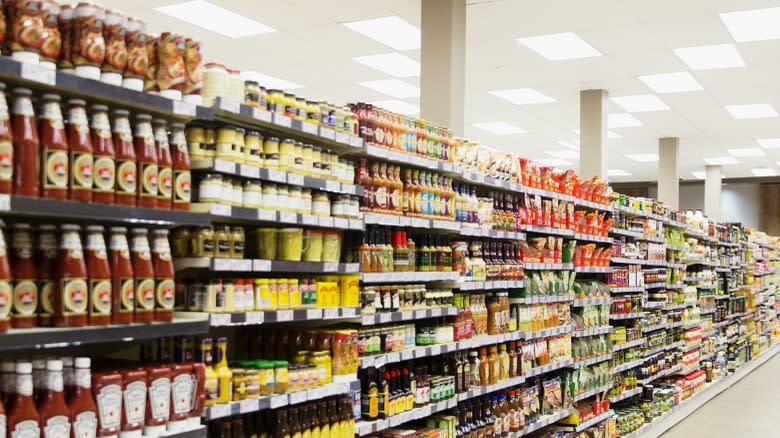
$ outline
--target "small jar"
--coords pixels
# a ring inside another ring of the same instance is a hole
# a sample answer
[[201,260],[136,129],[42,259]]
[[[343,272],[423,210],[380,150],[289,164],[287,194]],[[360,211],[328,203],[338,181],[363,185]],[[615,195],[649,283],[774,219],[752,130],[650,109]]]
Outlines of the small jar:
[[312,147],[312,176],[319,178],[323,178],[322,167],[322,152],[321,148],[317,147]]
[[189,251],[191,235],[191,230],[185,227],[180,227],[174,231],[171,237],[171,254],[175,257],[184,257],[189,255]]
[[270,361],[258,361],[258,374],[257,372],[260,388],[260,395],[267,396],[275,393],[275,374],[274,363]]
[[259,84],[255,81],[248,80],[244,82],[244,104],[254,107],[260,107],[260,96],[261,92]]
[[261,208],[272,211],[278,211],[277,189],[277,185],[272,183],[266,183],[262,188]]
[[295,141],[291,139],[284,139],[279,146],[279,170],[283,171],[288,172],[292,171],[294,162],[294,157]]
[[248,131],[244,137],[245,151],[245,160],[246,164],[259,167],[263,167],[263,138],[258,131]]
[[227,69],[223,64],[215,63],[206,63],[203,70],[204,80],[202,90],[202,104],[209,107],[214,105],[216,97],[224,96],[228,95],[229,82]]
[[227,68],[228,76],[228,92],[225,96],[226,96],[232,101],[240,103],[244,100],[245,81],[241,78],[239,70],[234,68],[229,67]]
[[207,174],[199,181],[198,192],[198,201],[204,203],[219,203],[223,202],[222,191],[223,184],[222,179],[222,175],[218,174]]
[[291,211],[291,206],[289,198],[289,190],[288,186],[284,185],[278,185],[277,188],[276,200],[277,204],[277,210],[286,212]]
[[286,361],[274,361],[274,372],[275,388],[275,392],[280,394],[288,392],[289,383],[288,362]]
[[215,251],[214,256],[221,258],[230,258],[230,232],[229,227],[225,226],[219,226],[214,232],[215,247]]
[[296,213],[301,214],[305,213],[303,209],[302,191],[301,187],[294,186],[290,186],[288,191],[289,203],[291,210]]
[[337,198],[331,205],[331,217],[345,217],[346,205],[348,201],[348,196],[342,195]]
[[339,158],[337,166],[337,179],[340,183],[345,184],[352,184],[352,181],[347,179],[347,159]]
[[235,127],[226,126],[218,129],[216,141],[216,150],[217,158],[225,160],[235,160],[235,154],[234,154],[237,132]]
[[284,113],[284,93],[280,90],[272,89],[268,90],[267,107],[268,111],[279,113],[281,114]]
[[293,118],[297,116],[296,100],[295,95],[291,93],[284,93],[284,99],[283,97],[284,107],[284,115],[288,117]]
[[244,259],[245,245],[245,235],[243,227],[231,227],[231,257],[240,259]]
[[308,144],[304,144],[302,150],[302,175],[313,176],[312,169],[312,145]]
[[258,103],[257,107],[265,110],[267,109],[268,101],[268,93],[265,87],[261,86],[260,87],[260,91]]
[[191,233],[190,242],[190,254],[195,257],[213,257],[215,253],[215,232],[209,227],[200,227]]
[[318,377],[318,386],[329,384],[332,379],[332,361],[330,352],[326,351],[313,351],[308,359],[308,363],[317,367]]
[[301,195],[302,203],[302,210],[304,214],[312,214],[312,198],[311,189],[304,188]]
[[202,126],[193,125],[186,128],[186,138],[189,149],[189,154],[191,159],[201,159],[213,157],[213,152],[208,150],[206,142],[206,128]]
[[329,150],[325,150],[321,152],[321,158],[320,162],[321,164],[320,169],[321,178],[329,180],[332,180],[331,167],[331,158],[332,154]]
[[231,191],[230,189],[231,196],[231,205],[237,207],[241,207],[243,203],[243,188],[241,183],[239,179],[231,179]]
[[262,186],[259,181],[251,180],[244,181],[243,192],[242,206],[248,208],[260,208],[262,204]]
[[347,161],[346,166],[345,175],[346,183],[350,184],[354,184],[355,178],[355,167],[354,162],[350,161]]
[[293,114],[293,119],[299,121],[303,122],[305,120],[307,111],[307,107],[305,99],[301,97],[296,98],[294,116]]
[[296,142],[294,147],[293,160],[292,167],[290,171],[297,174],[303,174],[303,143],[299,142]]
[[275,297],[272,297],[268,279],[255,279],[254,283],[255,303],[255,310],[276,310],[276,301]]
[[245,148],[245,135],[246,131],[242,128],[236,128],[235,141],[233,145],[233,156],[235,161],[239,163],[246,163],[245,157],[246,153]]
[[328,195],[320,192],[312,195],[312,201],[311,214],[318,216],[329,216],[331,210],[330,201]]
[[312,101],[306,101],[306,106],[307,110],[306,119],[305,121],[310,124],[319,125],[321,120],[321,111],[319,106],[316,102]]
[[268,169],[279,169],[280,157],[280,153],[279,148],[280,146],[278,137],[266,137],[263,142],[263,166]]
[[339,181],[339,159],[338,154],[331,152],[329,157],[330,159],[330,176],[332,180]]

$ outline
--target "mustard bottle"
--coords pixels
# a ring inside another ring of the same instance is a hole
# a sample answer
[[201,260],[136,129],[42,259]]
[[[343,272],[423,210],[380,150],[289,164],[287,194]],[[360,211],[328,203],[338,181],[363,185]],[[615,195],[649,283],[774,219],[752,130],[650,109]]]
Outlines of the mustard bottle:
[[227,338],[222,337],[217,340],[217,346],[214,370],[217,376],[219,387],[217,403],[228,403],[232,398],[232,372],[228,366],[227,355],[226,357],[227,342]]

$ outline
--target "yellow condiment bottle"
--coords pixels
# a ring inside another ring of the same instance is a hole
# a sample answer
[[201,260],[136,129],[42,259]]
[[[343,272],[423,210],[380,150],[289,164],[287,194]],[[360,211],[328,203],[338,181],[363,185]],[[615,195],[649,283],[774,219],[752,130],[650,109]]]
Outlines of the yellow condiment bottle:
[[223,311],[228,312],[235,312],[235,285],[232,281],[228,280],[223,283],[225,299],[225,305]]
[[255,306],[255,310],[274,310],[275,308],[271,301],[271,296],[268,279],[255,279],[254,282]]
[[294,309],[302,307],[301,290],[300,292],[299,284],[297,279],[290,279],[287,281],[289,298],[290,299],[289,306]]
[[278,298],[277,307],[279,309],[286,309],[290,308],[290,299],[288,287],[288,283],[287,279],[278,279],[276,283],[277,294]]
[[228,403],[232,398],[232,372],[228,366],[226,351],[227,349],[227,338],[222,337],[217,340],[217,355],[216,362],[214,366],[214,370],[217,376],[219,388],[217,403]]
[[205,402],[205,406],[213,406],[218,402],[219,394],[219,383],[217,374],[214,370],[213,366],[212,349],[213,346],[211,338],[206,338],[201,340],[200,349],[200,360],[205,366],[204,386]]
[[270,298],[271,308],[274,309],[279,309],[279,300],[277,284],[277,279],[269,279],[268,281]]

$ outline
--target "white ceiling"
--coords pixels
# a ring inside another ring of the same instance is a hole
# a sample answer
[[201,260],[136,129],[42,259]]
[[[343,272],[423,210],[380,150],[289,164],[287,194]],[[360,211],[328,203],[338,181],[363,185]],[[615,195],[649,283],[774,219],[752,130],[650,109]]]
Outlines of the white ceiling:
[[[552,158],[543,152],[565,149],[556,142],[577,139],[579,90],[603,87],[612,97],[653,93],[637,76],[690,70],[673,52],[673,48],[733,43],[747,65],[742,68],[690,71],[705,90],[658,95],[672,110],[634,114],[645,126],[610,129],[623,137],[608,140],[609,168],[627,170],[632,176],[611,178],[616,181],[655,180],[658,164],[633,162],[624,154],[657,153],[658,137],[680,137],[679,176],[692,180],[691,172],[703,170],[703,157],[728,156],[728,149],[758,146],[754,139],[780,137],[780,118],[736,120],[725,110],[724,105],[768,103],[780,110],[780,40],[736,43],[718,13],[780,6],[780,1],[758,0],[672,0],[640,1],[606,0],[572,1],[470,0],[467,8],[466,91],[466,136],[488,145],[537,159]],[[388,100],[393,98],[358,84],[393,77],[353,61],[352,57],[393,52],[393,50],[338,23],[395,15],[419,28],[421,0],[254,0],[211,0],[216,4],[275,28],[278,32],[232,39],[163,15],[152,8],[179,3],[175,0],[101,0],[104,5],[147,20],[151,32],[171,30],[203,40],[205,58],[285,79],[305,86],[294,93],[311,98],[324,98],[335,103]],[[516,38],[572,31],[601,52],[604,56],[552,62],[516,42]],[[492,89],[531,88],[553,98],[558,102],[518,106],[487,93]],[[766,150],[766,157],[738,158],[740,164],[722,168],[726,178],[752,176],[751,167],[779,167],[780,149]],[[475,122],[508,121],[528,132],[497,137],[472,126]],[[419,50],[406,50],[401,54],[419,60]],[[610,100],[608,112],[625,112]],[[405,82],[419,87],[419,78],[405,78]],[[407,97],[405,101],[419,106],[419,100]]]

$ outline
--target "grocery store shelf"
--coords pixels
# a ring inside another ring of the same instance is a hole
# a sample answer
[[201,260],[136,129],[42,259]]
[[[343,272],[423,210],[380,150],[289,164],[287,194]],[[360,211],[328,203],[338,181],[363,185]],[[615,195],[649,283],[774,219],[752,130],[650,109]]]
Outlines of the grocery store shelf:
[[407,422],[428,417],[433,414],[454,408],[457,404],[457,397],[453,397],[446,400],[436,402],[398,414],[388,418],[369,422],[367,421],[357,421],[355,425],[355,431],[357,436],[363,436],[383,431],[389,428],[398,426]]
[[353,263],[284,261],[257,259],[243,259],[200,257],[175,257],[173,261],[176,271],[199,270],[205,270],[215,272],[275,272],[298,273],[357,273],[359,269],[359,264]]
[[623,293],[638,292],[642,292],[644,291],[646,287],[644,286],[610,286],[610,291],[613,293]]
[[572,359],[567,359],[554,363],[535,367],[528,370],[524,374],[525,377],[528,378],[543,374],[563,368],[570,367],[573,363]]
[[539,418],[534,422],[526,426],[522,431],[510,434],[509,438],[517,438],[521,436],[529,435],[563,419],[573,414],[577,410],[570,408],[552,414],[543,416]]
[[435,356],[444,353],[454,352],[458,350],[458,343],[449,343],[445,344],[439,344],[427,346],[419,346],[400,351],[364,356],[360,356],[360,367],[363,369],[373,367],[380,367],[390,363],[396,363],[407,360],[426,357]]
[[587,366],[613,359],[612,358],[612,353],[602,355],[574,362],[573,367]]
[[522,384],[526,381],[524,376],[518,376],[516,377],[510,378],[491,385],[482,386],[475,388],[471,388],[467,391],[458,394],[458,401],[460,402],[508,388],[512,388]]
[[208,431],[205,425],[201,425],[196,428],[189,430],[178,432],[168,432],[163,434],[158,437],[162,438],[206,438],[208,434]]
[[608,391],[612,388],[613,384],[611,381],[610,383],[601,386],[581,393],[574,396],[573,399],[574,402],[586,399],[595,395]]
[[582,337],[593,336],[603,334],[607,334],[612,332],[613,328],[612,326],[599,326],[601,327],[596,327],[585,329],[580,330],[572,332],[572,337]]
[[640,359],[634,360],[627,362],[625,362],[612,368],[610,372],[614,374],[621,372],[641,366],[644,362],[644,358]]
[[610,262],[617,264],[632,264],[639,265],[643,264],[646,260],[621,257],[612,257]]
[[641,386],[646,385],[660,378],[675,374],[682,370],[683,366],[684,365],[680,364],[669,369],[661,371],[654,375],[643,380],[638,380],[636,384]]
[[638,387],[632,389],[623,391],[621,394],[609,398],[610,402],[613,404],[638,395],[642,393],[643,388]]
[[440,272],[393,272],[371,273],[361,273],[361,281],[366,284],[373,283],[407,283],[420,282],[443,281],[455,281],[460,277],[460,272]]
[[612,301],[611,297],[596,297],[598,298],[579,299],[575,299],[572,303],[572,307],[579,307],[601,305],[610,304]]
[[248,225],[261,224],[285,224],[312,227],[359,230],[363,230],[364,226],[362,219],[312,215],[233,206],[222,204],[208,204],[201,203],[192,205],[193,211],[205,213],[211,222]]
[[566,294],[562,295],[534,295],[529,297],[519,298],[511,298],[510,301],[511,303],[520,304],[540,304],[547,303],[562,302],[573,301],[573,296]]
[[688,249],[687,246],[683,245],[678,246],[674,245],[670,245],[668,243],[666,249],[672,251],[685,251]]
[[524,224],[522,228],[527,233],[543,234],[548,235],[573,238],[575,234],[573,230],[544,226],[534,225],[528,224]]
[[730,297],[730,295],[728,294],[719,294],[721,295],[716,295],[714,296],[716,300],[729,299]]
[[642,332],[645,333],[657,330],[665,329],[669,328],[667,323],[659,323],[661,324],[656,324],[643,327],[642,328]]
[[636,312],[621,314],[610,314],[609,317],[612,320],[621,320],[641,318],[645,316],[648,312]]
[[499,280],[477,281],[460,281],[463,279],[460,279],[455,287],[462,291],[481,290],[503,289],[520,288],[524,287],[524,280]]
[[643,338],[642,338],[634,340],[619,344],[614,344],[613,347],[613,352],[615,352],[626,349],[630,348],[644,345],[645,341],[645,339]]
[[612,234],[629,237],[636,239],[641,239],[644,235],[644,233],[640,231],[629,230],[618,228],[611,228],[610,233]]
[[574,266],[573,263],[524,263],[524,270],[533,270],[537,271],[546,270],[574,270]]
[[612,273],[612,267],[606,266],[575,266],[575,272],[580,273]]
[[529,332],[525,332],[521,338],[525,340],[530,340],[560,335],[563,334],[571,333],[573,326],[571,325],[564,326],[551,328],[535,331]]
[[232,326],[257,325],[273,322],[297,322],[312,321],[326,319],[342,319],[355,318],[360,316],[360,308],[354,307],[331,307],[327,308],[289,309],[262,311],[253,311],[226,313],[213,313],[209,314],[209,319],[211,327]]
[[577,240],[590,242],[601,243],[614,244],[614,239],[610,237],[604,236],[599,236],[590,234],[582,233],[575,233],[573,237]]
[[696,285],[695,287],[700,290],[712,290],[717,289],[718,286],[713,284],[714,285]]
[[371,314],[362,314],[361,319],[362,325],[366,326],[389,323],[423,319],[445,316],[452,316],[457,315],[458,309],[454,307],[443,307],[439,308],[414,309],[391,312],[382,312]]
[[611,417],[615,414],[611,409],[601,414],[596,416],[595,416],[583,422],[576,426],[575,431],[580,432],[601,422]]

